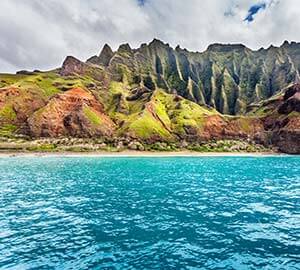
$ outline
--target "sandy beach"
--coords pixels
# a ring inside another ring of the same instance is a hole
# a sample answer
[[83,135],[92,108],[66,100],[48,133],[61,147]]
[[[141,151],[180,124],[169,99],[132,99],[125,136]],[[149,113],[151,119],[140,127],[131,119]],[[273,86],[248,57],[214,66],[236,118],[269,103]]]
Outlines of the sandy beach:
[[0,152],[0,157],[209,157],[240,156],[251,157],[254,156],[282,156],[287,154],[272,152],[205,152],[183,151],[158,152],[144,151],[139,151],[123,150],[125,151],[117,152],[98,151],[96,152]]

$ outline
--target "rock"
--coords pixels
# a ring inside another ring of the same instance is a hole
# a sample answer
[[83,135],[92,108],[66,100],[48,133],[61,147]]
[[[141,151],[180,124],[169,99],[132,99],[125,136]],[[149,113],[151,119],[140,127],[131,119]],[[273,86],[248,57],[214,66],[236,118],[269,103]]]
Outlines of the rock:
[[180,143],[180,148],[187,148],[189,144],[184,140],[183,139]]
[[145,87],[138,87],[132,90],[131,91],[131,95],[126,97],[126,100],[129,101],[134,101],[139,99],[146,94],[150,94],[151,92],[151,90]]
[[299,84],[295,84],[287,88],[285,92],[283,97],[284,101],[288,100],[290,98],[295,95],[295,94],[300,92],[300,84],[298,83]]
[[144,150],[145,148],[144,147],[141,143],[136,141],[133,141],[128,144],[128,149],[133,150],[145,151]]
[[119,141],[116,146],[117,150],[121,150],[124,149],[124,145],[122,141]]
[[293,154],[299,154],[300,152],[300,109],[300,84],[295,84],[287,88],[283,96],[278,98],[273,102],[268,104],[268,108],[272,113],[268,115],[264,118],[264,122],[265,128],[269,135],[265,137],[268,144],[272,144],[277,147],[283,152]]
[[114,55],[113,51],[112,50],[108,44],[105,44],[99,55],[100,56],[94,56],[88,59],[87,62],[98,65],[107,66],[108,66],[111,59]]
[[97,146],[101,149],[103,149],[107,147],[107,144],[103,143],[101,143]]
[[99,101],[97,101],[93,95],[87,91],[80,88],[74,88],[74,89],[67,91],[52,98],[46,106],[40,111],[33,114],[28,120],[31,135],[37,137],[47,137],[70,136],[82,137],[101,136],[111,136],[115,129],[115,125],[108,116],[104,113],[103,106]]
[[294,111],[296,112],[300,112],[300,84],[297,84],[287,89],[289,90],[287,90],[285,93],[284,98],[284,102],[279,106],[278,111],[281,114],[288,114]]
[[22,89],[15,87],[7,87],[1,89],[0,94],[0,112],[4,108],[9,108],[9,112],[5,115],[6,117],[0,116],[0,124],[13,123],[25,128],[27,119],[34,112],[46,104],[45,97],[37,92],[39,91],[34,89],[29,89],[26,91],[22,91]]
[[128,146],[128,149],[133,150],[138,150],[137,142],[130,142]]
[[16,74],[25,75],[34,75],[35,73],[30,71],[24,70],[19,70],[21,71],[17,71]]
[[132,52],[132,50],[129,44],[127,43],[123,44],[121,44],[118,49],[118,53],[123,53],[121,52],[130,53]]
[[108,44],[105,44],[99,56],[99,63],[105,66],[108,66],[110,61],[114,54],[112,50]]
[[272,141],[279,149],[282,152],[290,154],[299,154],[300,152],[300,144],[299,140],[300,136],[300,129],[296,131],[291,131],[283,130],[273,133],[273,136]]
[[84,74],[87,68],[87,65],[79,60],[72,56],[67,56],[63,63],[60,73],[63,76],[68,76],[76,74],[80,75]]

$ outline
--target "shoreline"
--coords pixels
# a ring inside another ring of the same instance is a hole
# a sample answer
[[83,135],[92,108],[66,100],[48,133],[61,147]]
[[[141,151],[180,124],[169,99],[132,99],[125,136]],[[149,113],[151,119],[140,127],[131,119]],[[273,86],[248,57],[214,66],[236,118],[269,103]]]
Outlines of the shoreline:
[[101,151],[89,152],[44,152],[6,151],[0,152],[0,158],[5,157],[227,157],[253,157],[276,156],[289,156],[288,154],[275,152],[205,152],[183,151],[169,151],[163,152],[141,151],[125,150],[118,152]]

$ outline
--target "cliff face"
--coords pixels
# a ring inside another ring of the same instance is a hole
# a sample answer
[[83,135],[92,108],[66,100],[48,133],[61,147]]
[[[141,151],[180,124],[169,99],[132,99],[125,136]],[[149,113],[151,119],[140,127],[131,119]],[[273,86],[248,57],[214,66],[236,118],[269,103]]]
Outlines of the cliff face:
[[94,96],[90,92],[86,91],[81,88],[74,88],[61,94],[55,95],[48,103],[48,104],[35,112],[28,118],[28,122],[30,134],[36,137],[47,137],[70,136],[78,136],[82,135],[93,136],[110,136],[114,133],[115,126],[111,119],[105,115],[102,104],[96,100]]
[[271,98],[256,104],[252,104],[250,108],[250,114],[262,120],[264,125],[264,139],[270,143],[278,147],[280,151],[292,154],[300,153],[300,84],[294,84],[284,89],[279,93]]
[[143,44],[139,49],[133,49],[127,44],[122,44],[115,53],[106,44],[98,56],[93,56],[85,63],[69,55],[60,68],[45,72],[20,72],[16,75],[8,74],[0,74],[0,136],[19,133],[35,137],[96,137],[133,139],[151,143],[158,142],[200,142],[215,139],[231,139],[254,140],[261,143],[276,145],[281,151],[292,153],[300,153],[299,116],[299,85],[294,83],[299,80],[300,56],[300,44],[286,42],[279,48],[274,47],[253,51],[242,45],[228,45],[212,44],[204,53],[190,52],[178,47],[174,49],[158,40],[154,40],[149,44]]
[[231,45],[214,44],[209,46],[205,52],[190,52],[177,46],[175,50],[155,38],[151,43],[142,45],[137,49],[131,49],[128,44],[121,45],[114,54],[106,45],[98,57],[87,60],[95,64],[105,63],[109,71],[115,75],[117,80],[122,80],[125,75],[132,81],[138,76],[144,79],[150,76],[156,86],[161,88],[168,92],[174,92],[194,102],[211,106],[220,112],[233,115],[243,113],[248,105],[270,97],[290,84],[300,81],[299,73],[300,69],[300,44],[286,42],[280,47],[271,46],[267,49],[261,49],[257,51],[253,51],[241,44]]

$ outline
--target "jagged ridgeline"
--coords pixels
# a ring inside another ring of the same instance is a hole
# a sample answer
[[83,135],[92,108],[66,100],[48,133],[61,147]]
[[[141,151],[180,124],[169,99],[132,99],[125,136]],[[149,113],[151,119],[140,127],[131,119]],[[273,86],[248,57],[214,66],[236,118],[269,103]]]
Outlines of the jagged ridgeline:
[[224,45],[218,44],[210,45],[205,52],[189,52],[178,47],[174,49],[155,38],[150,44],[143,44],[137,49],[133,49],[127,44],[123,44],[115,52],[106,44],[98,56],[94,56],[83,62],[71,56],[66,57],[61,67],[53,70],[45,71],[21,71],[16,74],[0,74],[0,138],[13,138],[17,135],[33,138],[47,137],[52,138],[68,137],[93,138],[101,138],[105,141],[116,144],[136,141],[151,144],[158,142],[177,143],[185,141],[191,143],[201,143],[205,141],[228,139],[249,140],[267,145],[271,144],[280,147],[281,151],[292,153],[300,153],[300,143],[299,108],[300,94],[299,74],[300,64],[300,44],[284,42],[282,46],[253,51],[242,45]]
[[113,76],[113,80],[126,81],[130,84],[142,83],[150,89],[157,87],[163,89],[169,93],[176,93],[196,103],[213,107],[221,113],[235,115],[244,113],[247,105],[270,97],[291,83],[299,82],[300,60],[300,44],[284,42],[280,48],[271,46],[267,49],[262,49],[254,51],[240,44],[229,45],[219,44],[210,45],[205,52],[191,52],[178,46],[174,49],[159,40],[155,39],[148,44],[143,44],[137,49],[133,49],[127,44],[122,44],[115,53],[106,43],[99,56],[93,56],[86,62],[105,67]]

